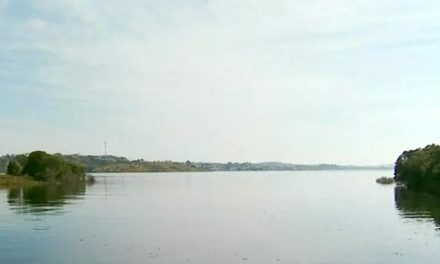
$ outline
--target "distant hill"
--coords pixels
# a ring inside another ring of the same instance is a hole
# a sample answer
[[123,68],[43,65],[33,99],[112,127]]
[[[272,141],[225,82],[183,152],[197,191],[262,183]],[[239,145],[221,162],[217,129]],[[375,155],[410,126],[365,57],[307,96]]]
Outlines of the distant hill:
[[295,164],[276,162],[247,163],[192,163],[196,166],[204,170],[221,171],[302,171],[309,170],[307,171],[328,170],[383,170],[392,169],[394,165],[367,166],[348,166],[344,165],[328,164],[315,164],[309,165],[299,164]]
[[[182,172],[201,171],[202,169],[195,166],[189,162],[183,163],[184,162],[162,161],[145,161],[141,159],[131,161],[124,157],[121,157],[109,155],[81,155],[77,154],[67,155],[57,153],[53,156],[59,157],[68,162],[82,166],[88,172]],[[0,156],[0,173],[5,172],[9,161],[15,159],[16,155],[6,155],[4,156]]]
[[[60,157],[69,162],[83,166],[87,172],[180,172],[203,171],[298,171],[311,170],[315,171],[320,170],[381,170],[392,169],[393,165],[373,166],[346,166],[331,164],[319,164],[313,165],[295,164],[276,162],[246,163],[237,163],[191,162],[158,161],[130,160],[124,157],[108,155],[78,155],[80,154],[65,155],[58,153],[53,155]],[[14,159],[14,155],[0,156],[0,172],[5,172],[8,161]]]
[[105,166],[94,169],[94,172],[190,172],[201,171],[204,170],[195,166],[190,163],[184,163],[169,161],[130,161],[132,162],[110,164]]
[[131,162],[127,158],[110,155],[81,155],[77,154],[67,155],[63,155],[58,153],[57,155],[61,156],[67,161],[81,165],[85,168],[87,172],[93,172],[100,168],[105,167],[109,165],[120,164],[127,164]]

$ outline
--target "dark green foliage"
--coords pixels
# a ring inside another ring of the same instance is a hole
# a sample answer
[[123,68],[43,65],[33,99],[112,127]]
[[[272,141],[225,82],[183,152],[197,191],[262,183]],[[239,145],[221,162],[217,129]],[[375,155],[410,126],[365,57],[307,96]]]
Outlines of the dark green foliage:
[[410,189],[418,191],[425,191],[436,194],[440,194],[440,146],[432,144],[434,145],[429,145],[422,149],[417,149],[403,152],[396,161],[395,168],[395,180],[405,184]]
[[8,175],[17,176],[21,175],[22,171],[22,166],[16,161],[10,161],[8,164],[7,169],[7,173]]
[[24,167],[26,163],[27,159],[27,155],[20,154],[22,155],[10,155],[0,156],[0,173],[5,172],[7,172],[7,167],[9,163],[9,162],[14,161],[18,162],[21,167]]
[[30,176],[36,180],[42,181],[53,182],[59,182],[61,181],[66,182],[81,181],[85,180],[85,173],[83,168],[79,166],[65,161],[60,157],[53,155],[48,154],[42,151],[36,151],[29,154],[27,158],[26,164],[23,168],[22,173]]
[[26,166],[27,160],[27,155],[21,154],[19,155],[14,156],[14,159],[22,168]]
[[376,178],[376,182],[380,184],[390,184],[394,183],[394,179],[390,177],[381,177],[377,179]]

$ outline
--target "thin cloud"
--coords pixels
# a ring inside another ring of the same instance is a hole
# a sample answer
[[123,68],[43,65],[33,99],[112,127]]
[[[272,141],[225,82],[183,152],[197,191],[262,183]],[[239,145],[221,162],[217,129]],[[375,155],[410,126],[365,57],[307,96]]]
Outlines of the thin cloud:
[[[435,29],[439,26],[440,4],[432,1],[388,3],[377,1],[246,1],[129,1],[62,1],[34,0],[25,2],[0,1],[0,38],[0,82],[6,99],[0,99],[0,108],[5,106],[11,115],[31,129],[35,123],[50,123],[44,136],[30,138],[11,129],[2,135],[7,138],[14,138],[14,146],[4,146],[3,152],[15,152],[34,145],[34,140],[54,151],[96,153],[104,140],[109,141],[115,154],[151,159],[204,160],[246,160],[253,161],[276,160],[295,162],[388,163],[403,149],[436,140],[439,127],[431,122],[427,113],[440,114],[439,106],[431,99],[439,96],[435,69],[439,66],[434,46],[426,46],[440,37]],[[430,131],[417,131],[417,142],[413,130],[401,121],[403,113],[408,113],[408,124],[415,121],[421,126],[429,124]],[[33,105],[34,114],[29,115],[23,106]],[[424,93],[414,94],[412,87],[420,86]],[[427,108],[417,108],[421,99]]]

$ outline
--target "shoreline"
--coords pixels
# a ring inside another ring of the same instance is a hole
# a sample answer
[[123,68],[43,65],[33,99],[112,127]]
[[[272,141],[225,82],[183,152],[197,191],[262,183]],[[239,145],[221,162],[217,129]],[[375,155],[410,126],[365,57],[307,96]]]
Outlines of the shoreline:
[[44,185],[44,183],[42,182],[36,181],[31,178],[27,176],[13,176],[4,174],[0,174],[0,188],[14,188],[27,187],[31,187],[40,185]]

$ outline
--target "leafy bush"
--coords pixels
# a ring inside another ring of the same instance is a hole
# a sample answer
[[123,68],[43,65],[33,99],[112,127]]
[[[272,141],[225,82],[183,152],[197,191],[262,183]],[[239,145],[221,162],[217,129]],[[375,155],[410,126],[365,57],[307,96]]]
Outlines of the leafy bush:
[[55,181],[59,182],[62,181],[66,182],[73,181],[81,181],[85,180],[85,172],[83,168],[79,166],[65,161],[60,157],[48,154],[42,151],[35,151],[28,155],[23,168],[22,173],[28,175],[36,180],[43,181]]
[[21,175],[22,169],[21,165],[16,161],[10,161],[7,166],[7,173],[8,175],[17,176]]

